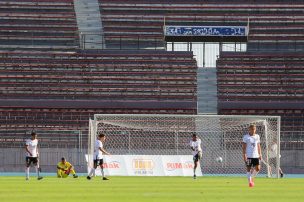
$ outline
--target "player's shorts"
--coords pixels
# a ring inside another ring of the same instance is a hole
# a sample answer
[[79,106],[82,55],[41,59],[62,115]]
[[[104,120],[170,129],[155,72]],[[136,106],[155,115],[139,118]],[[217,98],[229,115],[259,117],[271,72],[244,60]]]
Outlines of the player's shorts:
[[31,164],[36,165],[37,165],[38,161],[38,158],[36,157],[26,157],[26,165],[28,168]]
[[103,165],[103,159],[94,159],[94,167],[101,166]]
[[199,161],[202,157],[202,152],[198,152],[197,154],[193,156],[193,161],[195,162]]
[[276,162],[277,164],[276,158],[269,158],[269,165],[272,167],[276,167]]
[[248,167],[254,167],[258,165],[260,165],[260,161],[259,158],[247,158],[246,165]]

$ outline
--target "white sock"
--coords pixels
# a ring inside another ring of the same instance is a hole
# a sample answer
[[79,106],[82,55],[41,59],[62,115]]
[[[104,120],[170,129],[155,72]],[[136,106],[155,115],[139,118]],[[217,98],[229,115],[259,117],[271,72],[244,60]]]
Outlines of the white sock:
[[251,173],[249,172],[247,172],[247,177],[249,184],[251,181]]
[[258,173],[259,172],[254,169],[252,173],[252,177],[254,177],[255,178]]
[[36,174],[37,172],[37,177],[39,177],[39,170],[38,166],[35,166]]
[[88,176],[93,177],[91,176],[95,176],[95,169],[93,168],[91,168],[91,170]]
[[102,167],[101,170],[102,177],[105,177],[104,173],[104,169]]
[[29,174],[30,168],[28,167],[26,167],[25,171],[26,175],[26,178],[29,178]]

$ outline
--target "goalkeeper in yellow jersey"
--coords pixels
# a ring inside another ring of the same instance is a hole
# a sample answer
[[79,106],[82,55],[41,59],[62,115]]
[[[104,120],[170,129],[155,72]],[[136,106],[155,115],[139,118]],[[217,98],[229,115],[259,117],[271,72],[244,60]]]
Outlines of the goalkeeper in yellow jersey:
[[66,178],[70,175],[68,174],[72,174],[74,178],[78,178],[78,176],[77,176],[75,171],[74,168],[71,163],[67,162],[65,158],[63,157],[62,157],[60,162],[57,165],[57,177],[60,178]]

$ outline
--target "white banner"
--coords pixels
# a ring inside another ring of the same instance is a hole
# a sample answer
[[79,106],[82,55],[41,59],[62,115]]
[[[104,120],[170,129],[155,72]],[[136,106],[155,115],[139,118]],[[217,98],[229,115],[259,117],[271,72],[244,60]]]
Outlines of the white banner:
[[[193,157],[190,155],[179,155],[181,156],[173,155],[113,155],[109,156],[104,156],[104,166],[106,175],[115,176],[176,176],[193,176]],[[202,176],[200,165],[199,164],[195,174],[198,176]],[[101,176],[99,167],[96,171],[96,175]],[[90,169],[88,166],[88,173]]]

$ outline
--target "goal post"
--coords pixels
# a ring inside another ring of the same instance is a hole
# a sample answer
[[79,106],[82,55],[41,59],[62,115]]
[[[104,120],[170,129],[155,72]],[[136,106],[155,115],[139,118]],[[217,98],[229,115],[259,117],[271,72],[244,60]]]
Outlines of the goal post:
[[[88,147],[88,160],[92,156],[94,143],[98,134],[103,133],[108,137],[105,144],[106,150],[115,155],[191,155],[191,151],[189,143],[193,134],[196,134],[202,141],[203,157],[201,163],[202,174],[221,175],[239,175],[245,173],[245,166],[242,157],[242,139],[244,134],[248,133],[248,128],[251,123],[257,125],[257,132],[260,136],[263,159],[262,162],[262,168],[260,172],[270,177],[279,177],[280,157],[280,116],[260,116],[226,115],[186,115],[122,114],[95,114],[93,120],[90,120],[89,126]],[[274,144],[277,144],[276,157],[270,156]],[[223,158],[222,162],[215,161],[219,157]]]
[[94,147],[96,136],[96,122],[94,120],[90,119],[89,118],[89,123],[88,140],[88,148],[86,158],[88,170],[88,174],[89,173],[91,168],[93,168],[93,161]]

